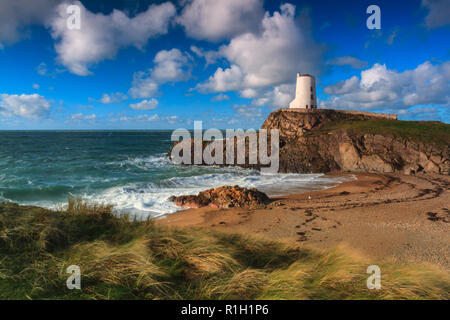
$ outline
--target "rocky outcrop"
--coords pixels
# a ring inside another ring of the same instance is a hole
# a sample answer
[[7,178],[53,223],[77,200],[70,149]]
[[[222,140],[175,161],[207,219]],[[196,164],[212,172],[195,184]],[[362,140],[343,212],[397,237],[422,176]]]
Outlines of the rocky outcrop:
[[254,207],[266,204],[268,203],[269,199],[266,194],[255,189],[249,189],[237,186],[223,186],[218,188],[206,190],[201,192],[197,195],[186,195],[170,198],[177,206],[193,208],[198,208],[208,206],[216,208],[247,207]]
[[[354,115],[331,110],[319,112],[299,113],[280,110],[271,114],[261,127],[265,129],[280,129],[280,172],[327,172],[337,170],[357,172],[402,172],[408,174],[419,172],[431,173],[450,174],[449,146],[450,142],[450,125],[436,124],[444,127],[443,141],[427,141],[416,137],[392,134],[381,129],[377,130],[366,130],[364,125],[355,129],[350,126],[341,125],[364,121],[374,121],[374,117],[362,115]],[[432,122],[422,124],[432,126]],[[406,131],[407,127],[399,129]]]
[[[311,110],[301,109],[281,109],[270,114],[263,124],[261,129],[278,129],[280,141],[279,156],[279,172],[290,173],[323,173],[339,170],[354,172],[401,172],[407,174],[414,174],[420,172],[427,173],[450,174],[450,125],[437,122],[406,122],[394,120],[396,115],[389,115],[347,111],[316,109]],[[248,156],[248,148],[246,148],[246,162],[239,166],[257,169],[262,167],[258,164],[249,165]],[[193,140],[180,142],[190,144],[193,164]],[[203,142],[203,149],[211,142]],[[224,143],[224,164],[226,151]],[[232,143],[236,146],[236,140]]]

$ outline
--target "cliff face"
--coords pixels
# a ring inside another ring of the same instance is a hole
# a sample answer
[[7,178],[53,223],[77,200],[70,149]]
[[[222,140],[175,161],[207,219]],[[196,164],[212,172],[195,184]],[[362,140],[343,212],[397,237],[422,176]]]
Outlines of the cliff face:
[[327,172],[335,170],[340,170],[358,172],[394,172],[399,171],[408,174],[417,172],[450,174],[449,146],[450,142],[450,125],[428,122],[424,123],[389,120],[384,117],[379,118],[362,114],[355,114],[331,110],[323,110],[319,109],[311,112],[297,112],[286,110],[279,110],[271,114],[261,127],[265,129],[280,129],[280,172]]

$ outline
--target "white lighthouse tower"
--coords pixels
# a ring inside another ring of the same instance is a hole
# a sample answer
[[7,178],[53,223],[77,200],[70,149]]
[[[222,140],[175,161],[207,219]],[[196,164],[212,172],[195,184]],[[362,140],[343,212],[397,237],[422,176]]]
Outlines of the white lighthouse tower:
[[315,78],[308,74],[301,75],[299,71],[297,74],[296,87],[295,99],[289,103],[289,108],[298,108],[313,109],[317,108],[316,92],[315,83]]

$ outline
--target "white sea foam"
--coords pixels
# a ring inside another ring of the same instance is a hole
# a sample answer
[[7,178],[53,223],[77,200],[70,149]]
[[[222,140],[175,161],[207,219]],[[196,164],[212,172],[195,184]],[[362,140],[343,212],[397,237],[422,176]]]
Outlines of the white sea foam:
[[129,166],[134,166],[141,169],[156,168],[167,167],[165,166],[171,165],[169,158],[162,154],[156,156],[142,157],[130,158],[122,161],[110,163],[111,164],[116,164],[120,166],[120,167]]
[[90,202],[113,204],[117,212],[127,212],[142,218],[146,218],[148,216],[157,217],[176,212],[182,210],[167,199],[171,196],[176,196],[194,194],[209,188],[214,188],[225,185],[237,185],[249,188],[256,188],[272,196],[297,192],[324,189],[349,179],[344,177],[337,177],[326,176],[322,174],[280,174],[262,175],[258,172],[238,168],[235,172],[212,173],[187,177],[173,177],[162,181],[157,185],[152,183],[142,184],[132,184],[124,186],[110,188],[100,193],[92,195],[83,195]]
[[[113,205],[117,213],[128,213],[139,218],[157,217],[183,210],[167,200],[171,196],[176,196],[194,194],[207,189],[227,185],[237,185],[249,188],[255,187],[271,196],[323,189],[328,188],[349,179],[348,176],[329,176],[322,174],[262,174],[258,171],[238,167],[198,166],[176,166],[163,154],[146,157],[138,157],[106,163],[107,166],[122,172],[130,172],[132,177],[140,176],[141,172],[149,173],[149,182],[130,183],[98,190],[91,188],[70,195],[80,197],[92,203],[100,203]],[[87,175],[79,178],[77,184],[92,186],[98,183],[109,183],[114,184],[117,180],[127,181],[127,174],[96,177]],[[53,209],[66,206],[66,201],[56,202],[43,199],[39,201],[27,201],[21,204],[37,205]],[[162,177],[159,179],[153,179],[153,171]],[[0,201],[8,201],[2,194],[0,194]],[[38,190],[43,186],[37,185]]]

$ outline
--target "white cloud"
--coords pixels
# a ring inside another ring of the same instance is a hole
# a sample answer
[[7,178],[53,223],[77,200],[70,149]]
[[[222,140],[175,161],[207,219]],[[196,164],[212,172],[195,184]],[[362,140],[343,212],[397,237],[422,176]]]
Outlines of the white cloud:
[[342,57],[338,57],[329,61],[329,64],[333,65],[342,66],[348,65],[355,69],[361,69],[367,67],[367,62],[363,61],[351,56],[344,56]]
[[174,115],[170,116],[165,117],[165,119],[169,124],[173,124],[177,122],[179,120],[178,116]]
[[146,116],[146,121],[154,121],[159,120],[159,118],[158,114],[155,114],[151,116]]
[[187,35],[193,38],[214,41],[225,39],[249,31],[253,31],[257,28],[263,14],[263,0],[258,0],[192,0],[187,2],[181,14],[176,21],[183,26]]
[[386,39],[386,43],[389,45],[392,45],[399,32],[399,28],[397,28],[399,27],[395,28],[389,36],[387,40]]
[[122,93],[118,92],[114,93],[108,94],[105,93],[103,94],[101,99],[99,101],[104,104],[118,103],[119,102],[126,100],[128,97]]
[[237,117],[242,118],[249,118],[256,119],[261,118],[264,116],[262,111],[260,107],[259,106],[251,105],[237,105],[237,104],[232,106],[232,108],[236,114]]
[[425,19],[425,25],[430,29],[444,26],[450,24],[450,6],[448,0],[422,0],[422,6],[426,7],[429,11]]
[[170,50],[162,50],[157,53],[153,61],[155,65],[153,69],[150,69],[146,72],[135,72],[131,90],[128,91],[133,98],[148,98],[153,96],[157,93],[159,85],[169,82],[175,82],[187,80],[190,76],[191,70],[188,62],[188,58],[175,48]]
[[268,88],[263,90],[257,94],[257,98],[252,101],[252,104],[258,106],[262,106],[266,105],[271,106],[272,109],[277,108],[284,107],[288,107],[289,103],[293,100],[295,91],[295,84],[283,84],[278,86]]
[[201,92],[220,92],[238,90],[243,87],[243,81],[244,75],[240,67],[236,65],[232,65],[230,68],[226,68],[225,70],[220,67],[215,71],[214,75],[211,76],[206,83],[198,84],[197,87]]
[[32,88],[35,89],[39,89],[40,87],[40,85],[35,83],[36,84],[32,84]]
[[256,89],[250,88],[245,89],[240,91],[240,96],[244,98],[254,98],[258,95],[258,91]]
[[70,118],[73,120],[80,121],[86,120],[88,121],[92,121],[96,119],[97,118],[96,114],[87,115],[81,114],[83,113],[80,113],[76,114],[72,114]]
[[221,101],[230,100],[230,97],[228,95],[224,94],[221,93],[221,94],[215,96],[210,100],[215,102],[217,101]]
[[3,47],[2,43],[7,44],[12,44],[27,34],[26,26],[36,23],[44,23],[51,13],[53,8],[60,0],[14,0],[10,1],[6,0],[0,2],[0,48]]
[[195,55],[196,55],[201,58],[204,58],[206,62],[206,66],[213,64],[215,64],[220,57],[221,59],[221,56],[219,52],[212,50],[210,50],[206,51],[202,49],[192,45],[190,48],[191,51],[195,53]]
[[41,62],[36,69],[36,70],[38,74],[43,76],[47,75],[48,70],[47,67],[46,63],[45,62]]
[[241,95],[248,96],[252,91],[247,89],[266,88],[270,86],[274,87],[285,84],[295,84],[296,72],[318,74],[322,55],[322,48],[314,42],[307,31],[298,24],[295,18],[295,6],[288,4],[282,4],[279,12],[274,12],[272,16],[267,12],[261,22],[262,31],[258,33],[247,33],[234,37],[229,44],[221,47],[219,53],[229,61],[231,67],[224,69],[220,68],[204,83],[198,84],[196,88],[202,92],[210,92],[241,91]]
[[0,94],[0,115],[7,117],[15,117],[13,116],[28,118],[35,118],[33,119],[48,117],[50,110],[50,103],[44,97],[37,94],[25,95],[27,94],[18,95]]
[[340,81],[332,85],[327,86],[324,90],[325,93],[330,95],[335,94],[345,94],[353,91],[358,89],[359,87],[359,78],[356,76],[354,76],[350,78],[349,79]]
[[130,107],[135,110],[150,110],[155,109],[158,105],[158,100],[157,100],[153,98],[152,99],[146,100],[142,100],[141,102],[134,104],[130,104]]
[[416,108],[402,109],[398,111],[398,115],[404,118],[413,120],[417,120],[436,121],[436,119],[440,119],[441,115],[438,109],[437,108],[429,107],[414,107]]
[[66,11],[68,3],[61,4],[56,8],[56,13],[47,23],[51,31],[52,37],[57,41],[55,48],[58,55],[58,61],[69,69],[72,73],[84,76],[90,74],[89,67],[93,64],[114,57],[121,47],[134,46],[140,49],[147,43],[148,39],[168,32],[169,20],[177,13],[174,6],[171,2],[166,2],[159,5],[152,5],[144,12],[138,14],[132,18],[128,17],[124,12],[114,9],[112,13],[108,15],[100,13],[95,14],[86,9],[80,2],[74,2],[81,7],[81,30],[71,30],[66,27],[67,15]]
[[180,121],[179,117],[175,115],[161,116],[157,114],[151,115],[144,114],[142,115],[133,116],[129,116],[122,114],[110,114],[110,121],[113,122],[119,122],[117,121],[126,122],[152,122],[157,121],[166,122],[170,124],[172,124],[176,123]]
[[134,98],[146,98],[154,96],[158,92],[159,84],[150,77],[147,73],[143,72],[136,72],[133,77],[132,87],[129,91],[130,95]]
[[140,115],[131,117],[124,115],[119,115],[119,118],[111,118],[110,121],[115,122],[119,121],[128,122],[137,122],[135,121],[144,122],[150,122],[159,120],[160,118],[158,114],[155,114],[150,116],[146,114],[142,115]]
[[188,61],[187,57],[182,54],[179,50],[174,48],[170,50],[162,50],[157,53],[154,59],[155,66],[151,73],[153,79],[159,83],[164,83],[172,81],[179,81],[186,80],[190,75],[190,70],[187,70],[186,67]]
[[355,76],[351,78],[326,87],[324,91],[331,96],[326,101],[322,101],[320,105],[324,108],[372,110],[370,109],[389,110],[401,110],[420,105],[438,105],[450,107],[450,61],[439,65],[433,65],[428,61],[413,69],[400,72],[388,69],[385,65],[375,64],[369,69],[362,71],[360,79]]

